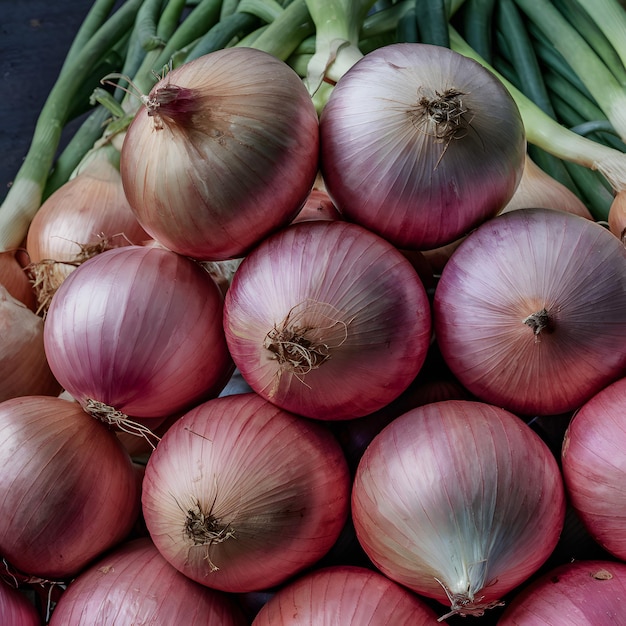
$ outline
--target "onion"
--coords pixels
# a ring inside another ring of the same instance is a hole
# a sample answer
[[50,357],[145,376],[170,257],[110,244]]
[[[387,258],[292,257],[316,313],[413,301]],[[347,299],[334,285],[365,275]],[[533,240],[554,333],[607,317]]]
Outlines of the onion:
[[283,411],[252,392],[213,399],[187,412],[165,434],[148,461],[143,487],[143,513],[148,530],[157,548],[170,563],[188,577],[211,588],[234,592],[247,592],[271,587],[318,561],[335,543],[348,516],[350,480],[346,461],[337,442],[321,425]]
[[216,626],[244,626],[245,622],[243,615],[230,598],[220,592],[199,585],[181,574],[164,559],[149,539],[144,537],[127,542],[105,556],[79,575],[68,587],[61,597],[53,611],[49,626],[134,626],[140,624],[154,626],[191,625]]
[[292,223],[314,220],[330,220],[343,219],[328,194],[322,176],[318,173],[313,187],[300,211],[294,219]]
[[626,249],[607,229],[592,221],[562,211],[546,209],[519,209],[494,218],[469,235],[446,264],[435,293],[433,306],[435,333],[441,352],[452,371],[463,385],[478,398],[524,415],[554,415],[575,409],[603,387],[622,375],[626,367]]
[[43,341],[44,327],[43,320],[24,304],[10,295],[6,288],[0,284],[0,402],[15,397],[31,395],[58,395],[62,388],[52,373],[47,361]]
[[626,245],[626,190],[621,191],[617,192],[610,206],[608,217],[608,223],[610,231]]
[[251,48],[232,47],[210,53],[177,68],[155,85],[129,128],[124,140],[121,157],[121,174],[126,195],[141,224],[153,237],[172,250],[201,260],[219,260],[242,256],[266,235],[291,221],[306,200],[318,170],[319,129],[317,113],[310,97],[300,78],[287,64],[268,53]]
[[479,402],[450,400],[418,407],[397,418],[377,435],[365,452],[357,469],[352,494],[352,514],[358,539],[374,564],[388,577],[420,594],[451,605],[450,615],[482,615],[485,610],[498,604],[502,597],[538,570],[556,546],[564,520],[565,496],[558,465],[546,445],[522,420],[505,410]]
[[0,463],[3,469],[0,478],[0,500],[3,504],[3,514],[0,518],[0,554],[20,571],[43,578],[65,579],[73,576],[94,558],[124,538],[131,529],[138,515],[139,497],[135,473],[130,458],[113,433],[103,424],[85,414],[78,404],[57,397],[43,396],[29,396],[0,402]]
[[620,559],[626,560],[626,457],[624,453],[626,446],[626,378],[621,378],[595,395],[581,407],[570,423],[563,442],[562,463],[566,488],[572,505],[591,536],[606,550]]
[[293,225],[266,239],[245,258],[235,276],[225,299],[224,320],[227,342],[234,361],[248,384],[260,395],[288,411],[316,419],[337,420],[366,415],[389,403],[407,388],[424,363],[430,339],[430,306],[423,284],[407,259],[388,242],[359,226],[342,221],[310,221]]
[[511,198],[522,176],[526,145],[523,123],[515,102],[499,80],[476,62],[447,48],[426,44],[403,43],[384,46],[367,54],[347,71],[334,88],[320,116],[321,168],[328,192],[342,215],[383,236],[400,248],[429,249],[450,243],[500,211]]
[[39,626],[44,623],[36,610],[34,605],[19,591],[0,580],[0,623],[7,626]]
[[168,416],[218,394],[232,373],[233,366],[227,349],[222,326],[223,297],[214,280],[195,261],[159,247],[127,246],[106,251],[87,261],[68,276],[53,297],[44,328],[44,344],[50,367],[63,387],[89,412],[106,420],[123,422],[126,416],[152,418]]
[[26,247],[31,263],[30,270],[35,278],[35,288],[40,308],[45,311],[53,294],[66,276],[85,260],[106,249],[133,244],[138,244],[149,238],[137,221],[125,196],[118,167],[115,162],[117,151],[110,145],[106,145],[90,155],[73,178],[58,189],[44,202],[36,214],[29,228]]
[[389,626],[419,626],[434,625],[438,623],[435,612],[424,601],[379,573],[366,568],[351,566],[335,566],[310,572],[280,589],[261,609],[253,621],[251,626],[333,626],[339,624],[343,626]]
[[591,560],[566,563],[553,568],[516,595],[501,616],[497,626],[533,626],[539,624],[548,624],[552,626],[597,626],[603,624],[619,624],[623,622],[624,610],[624,598],[626,594],[626,564],[602,560]]
[[19,262],[17,253],[13,251],[0,252],[0,285],[4,286],[12,296],[33,310],[37,309],[36,300],[36,296],[29,278],[21,263]]

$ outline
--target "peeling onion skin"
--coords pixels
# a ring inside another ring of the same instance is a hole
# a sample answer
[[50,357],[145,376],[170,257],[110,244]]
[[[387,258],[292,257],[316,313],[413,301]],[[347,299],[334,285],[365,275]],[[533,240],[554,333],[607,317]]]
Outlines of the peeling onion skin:
[[565,497],[560,472],[554,456],[535,432],[516,416],[500,408],[477,402],[452,400],[433,403],[412,410],[397,418],[377,435],[366,450],[357,468],[352,495],[352,514],[358,539],[371,560],[386,576],[422,595],[451,606],[450,614],[481,615],[540,568],[555,548],[564,523]]
[[499,619],[498,626],[534,626],[538,624],[548,624],[552,626],[598,626],[604,624],[619,624],[623,622],[624,610],[624,599],[626,595],[626,563],[600,560],[583,560],[562,564],[548,572],[515,595]]
[[[427,294],[418,274],[403,254],[386,241],[358,225],[336,220],[299,223],[288,227],[264,241],[244,259],[225,298],[224,326],[231,355],[246,382],[264,398],[293,413],[321,420],[347,419],[372,413],[398,397],[411,383],[424,363],[431,338],[431,313]],[[293,367],[300,355],[282,353],[281,335],[286,345],[311,342],[311,353],[319,347],[318,361],[312,356],[312,367],[304,358]]]
[[208,398],[217,396],[229,379],[234,367],[227,348],[222,325],[223,297],[218,285],[199,264],[173,252],[156,246],[126,246],[106,251],[85,262],[67,277],[53,297],[44,328],[44,345],[51,369],[68,393],[84,407],[89,399],[103,403],[129,416],[144,418],[167,417]]
[[626,372],[626,247],[604,227],[587,219],[561,211],[548,209],[519,209],[501,215],[480,226],[464,240],[445,265],[434,296],[433,309],[435,333],[444,359],[459,381],[478,398],[521,415],[556,415],[576,409],[601,389]]
[[434,626],[439,623],[434,610],[414,594],[374,570],[348,565],[341,565],[312,571],[293,581],[277,591],[260,610],[253,621],[251,626],[363,626],[390,626]]
[[172,565],[191,579],[214,589],[239,593],[269,589],[317,562],[336,542],[348,517],[350,480],[347,464],[338,442],[319,424],[283,411],[252,392],[209,400],[181,417],[165,434],[148,461],[143,486],[142,504],[146,526],[157,548]]
[[152,626],[170,626],[177,624],[188,626],[245,626],[246,622],[242,613],[226,595],[197,584],[181,574],[164,559],[148,538],[143,537],[123,544],[78,575],[63,593],[53,611],[49,626],[132,626],[144,624]]
[[295,217],[309,195],[318,170],[319,148],[319,124],[314,105],[300,78],[287,64],[267,53],[250,48],[236,47],[215,51],[181,66],[171,72],[151,89],[150,97],[163,100],[152,114],[143,106],[126,132],[121,154],[121,175],[128,200],[144,229],[167,248],[196,259],[216,261],[244,256],[257,242]]
[[626,454],[626,378],[621,378],[596,394],[577,411],[569,425],[563,442],[562,455],[562,467],[566,487],[572,505],[592,538],[606,550],[619,559],[626,560]]
[[[522,176],[526,146],[524,127],[516,104],[498,79],[474,61],[446,48],[424,44],[391,44],[370,52],[347,71],[334,88],[320,116],[321,169],[329,195],[345,217],[379,234],[400,248],[427,250],[453,242],[487,219],[496,215],[510,200]],[[462,123],[453,138],[437,139],[443,126],[430,121],[422,126],[420,99],[433,99],[449,90],[460,92],[452,108],[456,111],[467,110],[460,118]]]
[[137,518],[140,500],[135,470],[128,454],[112,432],[103,424],[87,415],[78,404],[61,398],[48,396],[29,396],[8,400],[0,404],[0,462],[3,468],[0,480],[0,500],[3,504],[3,514],[0,518],[0,554],[14,567],[23,573],[51,580],[68,579],[74,576],[94,558],[126,537]]

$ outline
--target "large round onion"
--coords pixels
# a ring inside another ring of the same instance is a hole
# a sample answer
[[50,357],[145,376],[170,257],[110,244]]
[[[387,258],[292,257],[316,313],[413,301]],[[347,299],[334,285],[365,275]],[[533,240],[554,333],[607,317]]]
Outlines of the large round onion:
[[209,587],[234,592],[244,592],[269,588],[316,562],[328,552],[337,539],[348,516],[350,479],[346,461],[338,443],[321,425],[284,411],[252,392],[213,399],[189,411],[170,427],[150,457],[144,478],[142,499],[145,522],[155,544],[165,558],[185,575]]
[[106,251],[87,261],[68,276],[54,296],[49,309],[44,330],[45,351],[52,371],[68,393],[88,411],[103,418],[121,413],[127,416],[154,418],[168,416],[219,393],[230,377],[233,367],[225,340],[222,324],[223,297],[215,282],[195,261],[159,247],[129,246]]
[[383,573],[418,593],[451,605],[450,615],[480,615],[536,571],[547,559],[556,545],[564,522],[565,500],[561,476],[556,460],[542,440],[522,420],[505,410],[479,402],[450,400],[426,405],[412,410],[397,418],[377,435],[366,450],[357,469],[352,494],[352,513],[357,536],[365,551]]
[[429,346],[431,325],[429,302],[421,280],[407,259],[387,241],[357,225],[335,220],[302,222],[291,226],[265,240],[245,258],[234,277],[225,299],[224,324],[230,353],[246,381],[257,393],[286,410],[312,418],[334,420],[366,415],[386,405],[405,390],[421,368]]
[[461,383],[480,399],[526,415],[554,415],[573,410],[626,371],[626,247],[604,227],[587,219],[561,211],[537,208],[516,210],[499,216],[482,225],[465,239],[446,264],[436,290],[433,304],[435,333],[443,356]]
[[626,559],[626,378],[622,378],[599,392],[581,407],[570,423],[563,442],[562,463],[565,483],[572,505],[591,536],[605,549],[622,560]]
[[180,573],[165,560],[148,538],[139,538],[124,544],[105,556],[77,576],[61,596],[53,611],[49,626],[132,626],[143,624],[154,626],[192,625],[205,626],[244,626],[246,622],[243,615],[230,598],[220,592],[201,586]]
[[375,571],[355,566],[334,566],[313,571],[297,579],[279,590],[260,610],[253,621],[251,626],[390,626],[434,626],[439,623],[434,610],[414,594]]
[[103,424],[87,415],[77,403],[52,396],[28,396],[8,400],[0,404],[0,499],[3,513],[0,517],[0,555],[8,560],[11,565],[24,573],[51,579],[63,579],[73,576],[94,558],[127,536],[136,519],[139,507],[138,485],[130,457],[114,434]]
[[552,569],[515,596],[498,621],[498,626],[534,626],[539,625],[562,626],[599,626],[607,624],[622,624],[624,619],[624,599],[626,595],[626,564],[601,560],[585,560],[566,563]]
[[327,189],[340,212],[403,248],[428,249],[450,243],[501,210],[511,198],[522,176],[526,144],[523,123],[515,102],[499,80],[476,62],[447,48],[424,44],[403,43],[384,46],[369,53],[350,68],[337,83],[320,116],[321,166]]
[[121,154],[121,174],[126,195],[141,225],[157,240],[170,249],[201,260],[217,260],[241,256],[270,232],[291,221],[306,200],[318,170],[319,128],[315,108],[303,83],[293,69],[272,55],[252,48],[231,47],[205,55],[174,70],[155,85],[127,132]]

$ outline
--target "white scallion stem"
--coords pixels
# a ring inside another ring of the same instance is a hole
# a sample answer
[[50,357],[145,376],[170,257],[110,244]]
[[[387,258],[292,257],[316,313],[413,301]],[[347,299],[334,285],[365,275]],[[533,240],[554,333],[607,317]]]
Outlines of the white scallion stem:
[[453,27],[450,27],[451,48],[457,52],[473,59],[488,69],[501,80],[516,102],[523,120],[528,142],[541,148],[557,157],[586,167],[593,170],[597,170],[603,174],[616,192],[626,189],[626,154],[577,134],[557,122],[543,111],[494,69],[467,44]]

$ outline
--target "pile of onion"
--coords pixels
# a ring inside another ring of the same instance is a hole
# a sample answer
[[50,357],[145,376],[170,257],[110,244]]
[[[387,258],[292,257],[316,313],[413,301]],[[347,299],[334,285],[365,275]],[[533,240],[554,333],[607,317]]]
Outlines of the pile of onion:
[[246,622],[243,615],[230,598],[220,592],[201,586],[180,573],[164,559],[149,539],[144,537],[127,542],[101,558],[77,576],[63,593],[53,611],[49,626],[90,626],[97,624],[104,626],[132,626],[136,624],[148,624],[152,626],[163,626],[201,624],[205,626],[245,626]]
[[381,235],[398,247],[423,250],[449,244],[499,212],[513,195],[523,173],[526,143],[522,119],[512,96],[493,74],[474,61],[445,47],[417,43],[386,45],[365,55],[345,73],[334,88],[320,116],[321,168],[328,193],[339,210],[347,218]]
[[425,360],[431,336],[430,304],[421,280],[409,261],[387,241],[358,225],[337,221],[308,221],[292,225],[267,238],[245,258],[235,275],[225,298],[224,324],[228,346],[233,359],[247,383],[264,398],[289,411],[315,419],[334,420],[363,416],[381,408],[401,394],[415,378]]
[[172,71],[154,86],[129,128],[123,143],[120,168],[126,196],[139,221],[148,233],[169,249],[202,260],[218,260],[241,256],[267,235],[292,220],[307,199],[318,170],[319,127],[317,113],[308,92],[296,72],[285,63],[265,52],[248,47],[232,47],[207,54]]
[[254,393],[242,393],[210,400],[186,413],[169,428],[150,457],[144,478],[142,499],[145,522],[154,543],[166,560],[188,577],[208,587],[233,592],[244,592],[266,589],[279,584],[321,559],[335,543],[348,517],[350,480],[347,464],[338,443],[322,425],[284,411]]
[[543,441],[518,417],[500,408],[478,402],[449,400],[418,407],[395,419],[376,436],[366,450],[357,469],[352,492],[352,514],[358,539],[373,563],[388,577],[416,592],[450,605],[449,615],[480,615],[538,570],[555,548],[564,522],[565,498],[560,471],[553,455]]
[[469,391],[482,400],[524,415],[555,415],[575,409],[626,371],[626,247],[600,224],[576,215],[552,209],[517,209],[490,220],[473,231],[454,252],[445,266],[435,292],[433,307],[435,333],[442,355],[453,373]]
[[580,408],[569,424],[563,443],[562,454],[562,466],[565,483],[572,505],[591,536],[606,550],[621,560],[626,560],[626,453],[626,378],[621,378],[596,394]]
[[157,246],[127,246],[106,251],[88,260],[68,276],[53,297],[44,326],[44,345],[50,367],[63,388],[82,405],[86,411],[110,423],[127,424],[129,416],[141,418],[162,418],[190,407],[204,399],[218,395],[232,373],[233,367],[224,336],[222,324],[223,299],[222,292],[208,273],[192,260]]

